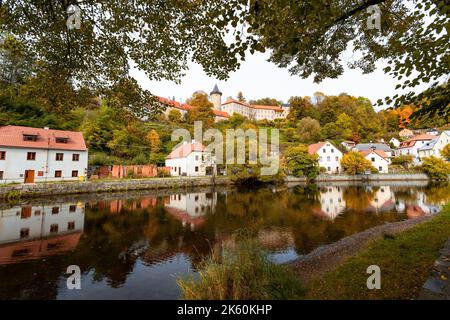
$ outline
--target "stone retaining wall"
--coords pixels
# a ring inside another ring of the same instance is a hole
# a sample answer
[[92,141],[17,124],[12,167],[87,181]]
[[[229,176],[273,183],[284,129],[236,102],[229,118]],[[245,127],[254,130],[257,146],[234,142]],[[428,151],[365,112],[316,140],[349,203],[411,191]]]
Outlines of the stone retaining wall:
[[211,177],[181,177],[177,178],[164,178],[142,179],[128,180],[106,181],[82,182],[49,183],[35,184],[20,184],[0,187],[0,198],[33,197],[47,195],[59,195],[74,194],[108,192],[128,191],[135,190],[162,189],[167,189],[190,188],[202,186],[221,185],[227,185],[232,184],[231,179],[224,177],[217,177],[214,179]]

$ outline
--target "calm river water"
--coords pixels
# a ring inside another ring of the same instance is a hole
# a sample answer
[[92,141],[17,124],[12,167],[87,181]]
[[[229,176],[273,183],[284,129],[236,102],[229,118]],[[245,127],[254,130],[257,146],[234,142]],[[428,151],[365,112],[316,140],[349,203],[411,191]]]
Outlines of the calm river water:
[[[150,192],[104,195],[97,195],[35,200],[20,204],[0,204],[0,299],[178,299],[180,294],[176,282],[177,278],[195,272],[200,261],[213,251],[217,252],[234,246],[236,230],[250,229],[276,262],[285,262],[310,252],[316,248],[380,224],[439,213],[442,204],[450,201],[450,186],[409,185],[403,186],[393,184],[381,186],[291,186],[287,188],[264,187],[257,189],[235,188],[164,192]],[[76,264],[81,270],[81,290],[68,290],[67,285],[67,267]]]

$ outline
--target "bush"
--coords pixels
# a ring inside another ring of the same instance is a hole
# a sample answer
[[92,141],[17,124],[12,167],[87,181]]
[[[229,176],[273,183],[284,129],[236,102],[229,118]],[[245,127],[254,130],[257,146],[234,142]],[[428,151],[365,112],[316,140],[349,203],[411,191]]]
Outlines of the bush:
[[376,168],[373,167],[371,162],[364,157],[362,153],[354,151],[351,151],[343,156],[341,163],[343,169],[346,173],[354,175],[357,174],[362,174],[366,171],[370,170],[373,174],[374,173],[378,172]]
[[438,180],[447,180],[449,175],[450,175],[450,163],[446,162],[446,161],[433,156],[429,157],[427,157],[423,159],[422,169],[431,179]]
[[298,299],[302,297],[304,293],[296,276],[284,267],[276,264],[269,259],[267,255],[259,246],[255,240],[245,240],[238,243],[235,251],[226,251],[220,261],[213,256],[202,263],[200,269],[198,278],[196,279],[192,276],[178,280],[178,284],[181,289],[183,298],[191,300],[250,300],[273,299]]
[[392,160],[392,164],[395,165],[400,165],[404,167],[405,169],[409,167],[413,162],[413,156],[411,155],[400,155],[402,156],[394,157]]
[[442,157],[445,159],[450,160],[450,144],[447,144],[443,149],[441,152]]
[[287,168],[290,173],[297,177],[304,176],[308,177],[309,179],[313,179],[319,174],[320,170],[318,159],[318,155],[310,155],[308,152],[308,146],[301,144],[300,145],[288,148],[285,153],[286,163]]

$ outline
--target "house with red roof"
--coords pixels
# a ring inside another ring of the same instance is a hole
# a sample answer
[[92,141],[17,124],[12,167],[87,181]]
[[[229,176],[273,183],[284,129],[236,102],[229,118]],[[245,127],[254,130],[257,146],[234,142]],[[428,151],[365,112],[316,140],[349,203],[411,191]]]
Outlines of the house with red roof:
[[33,183],[37,182],[71,180],[78,180],[87,175],[88,159],[88,150],[81,132],[54,130],[47,128],[37,128],[18,126],[5,126],[0,128],[0,183]]
[[373,167],[377,169],[379,173],[388,173],[389,171],[390,158],[388,154],[383,150],[372,149],[370,150],[360,151],[364,156],[365,158],[371,162]]
[[184,142],[176,148],[166,157],[165,166],[169,168],[171,176],[200,176],[213,175],[216,171],[213,155],[207,151],[204,145],[193,140],[190,142]]
[[413,137],[401,143],[399,147],[396,151],[396,156],[405,155],[412,155],[414,158],[414,162],[417,166],[421,162],[419,154],[419,149],[426,146],[430,142],[436,138],[436,136],[427,134],[421,134]]
[[310,155],[317,154],[319,157],[319,166],[325,169],[328,174],[336,174],[342,172],[342,168],[340,162],[344,154],[336,147],[328,141],[324,141],[326,142],[321,142],[314,144],[308,146],[308,151]]

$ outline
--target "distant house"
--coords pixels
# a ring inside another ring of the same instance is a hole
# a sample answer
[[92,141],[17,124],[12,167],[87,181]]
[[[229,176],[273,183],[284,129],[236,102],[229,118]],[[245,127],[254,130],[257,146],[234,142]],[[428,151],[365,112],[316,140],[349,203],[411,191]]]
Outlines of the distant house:
[[443,131],[439,136],[432,140],[427,142],[424,146],[419,149],[418,150],[418,155],[420,159],[422,159],[426,157],[433,156],[440,158],[442,158],[441,152],[444,148],[446,145],[450,143],[450,131]]
[[344,141],[340,144],[348,151],[350,151],[355,147],[356,143],[352,141]]
[[[184,103],[180,103],[176,101],[169,99],[161,97],[157,98],[163,103],[170,106],[166,108],[165,115],[168,116],[171,111],[175,109],[179,111],[183,117],[191,110],[195,108],[194,107],[190,105]],[[219,110],[213,109],[213,112],[215,116],[215,122],[219,122],[225,120],[226,120],[231,116],[227,113]]]
[[380,173],[388,173],[388,167],[390,163],[390,157],[382,150],[369,150],[365,151],[360,151],[364,156],[364,157],[372,163],[372,166],[376,168],[379,172]]
[[426,134],[431,135],[437,136],[441,133],[435,128],[430,128],[432,129],[428,129],[426,132]]
[[319,163],[320,167],[325,168],[327,173],[331,174],[340,173],[342,169],[340,162],[343,156],[342,152],[331,143],[327,141],[318,143],[309,145],[308,150],[309,154],[314,155],[312,154],[317,154],[319,157]]
[[410,130],[405,128],[406,129],[401,130],[399,133],[399,135],[401,138],[408,139],[414,136],[414,132]]
[[397,139],[394,137],[388,142],[396,148],[398,148],[399,147],[401,142]]
[[212,154],[208,152],[205,152],[205,148],[201,143],[193,141],[190,143],[184,142],[183,144],[171,152],[167,157],[165,163],[166,167],[168,167],[172,176],[200,176],[213,175],[216,170]]
[[380,150],[385,152],[388,157],[392,157],[394,154],[394,152],[387,144],[383,143],[360,143],[362,144],[357,144],[354,148],[355,151],[365,151]]
[[69,131],[53,130],[46,128],[37,128],[17,126],[0,127],[0,183],[8,183],[12,182],[27,183],[31,183],[49,181],[72,180],[77,180],[87,175],[88,159],[88,151],[82,133]]
[[419,135],[412,137],[412,138],[401,143],[399,147],[396,151],[396,155],[398,156],[403,155],[412,155],[414,158],[414,163],[419,165],[421,161],[418,150],[425,146],[428,143],[435,139],[436,137],[432,135],[422,134],[423,135]]

